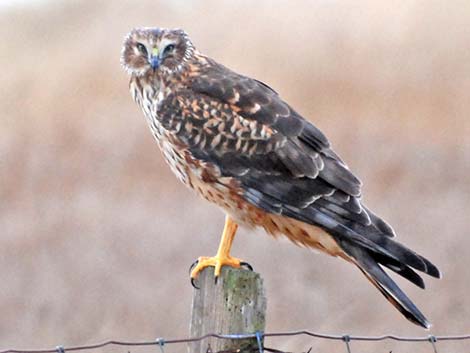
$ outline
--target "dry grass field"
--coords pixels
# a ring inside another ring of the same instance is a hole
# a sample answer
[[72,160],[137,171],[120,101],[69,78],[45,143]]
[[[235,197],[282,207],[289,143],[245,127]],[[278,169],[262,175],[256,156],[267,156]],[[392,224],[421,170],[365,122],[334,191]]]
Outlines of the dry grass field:
[[[443,280],[428,279],[426,292],[397,280],[434,324],[430,333],[412,326],[395,311],[355,268],[343,262],[270,238],[261,232],[240,231],[233,252],[251,263],[264,277],[268,296],[268,331],[304,329],[333,333],[422,335],[470,333],[470,2],[466,1],[363,1],[140,1],[47,1],[0,8],[0,299],[0,349],[73,345],[113,338],[133,340],[187,336],[192,289],[188,277],[188,267],[197,256],[214,254],[223,224],[223,213],[181,186],[164,163],[141,114],[128,93],[128,78],[118,63],[123,36],[134,26],[184,27],[198,48],[227,66],[271,84],[290,104],[324,131],[339,152],[365,183],[364,200],[394,226],[401,241],[433,260],[444,272]],[[268,341],[268,345],[298,353],[313,345],[313,352],[344,352],[341,344],[301,338]],[[431,352],[430,345],[387,343],[352,343],[355,352]],[[469,351],[469,343],[438,343],[443,352]],[[181,347],[168,347],[166,352],[182,352]]]

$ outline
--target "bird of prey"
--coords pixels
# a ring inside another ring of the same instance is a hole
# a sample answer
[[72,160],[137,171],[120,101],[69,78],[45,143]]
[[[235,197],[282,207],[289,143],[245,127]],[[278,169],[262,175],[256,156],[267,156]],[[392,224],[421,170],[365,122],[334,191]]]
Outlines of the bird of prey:
[[226,212],[225,225],[217,254],[213,257],[200,257],[190,276],[194,280],[203,268],[215,266],[215,276],[219,275],[222,266],[240,267],[242,261],[230,255],[230,250],[238,225],[263,228],[271,235],[283,235],[296,244],[320,250],[330,255],[341,258],[357,266],[367,278],[407,319],[426,328],[430,328],[430,323],[383,269],[388,268],[424,289],[424,281],[414,270],[439,278],[441,273],[431,262],[394,240],[395,233],[387,223],[367,208],[361,201],[361,182],[333,150],[328,140],[320,130],[300,115],[269,86],[257,80],[238,74],[198,51],[186,33],[180,29],[148,28],[135,28],[126,36],[122,49],[121,62],[130,77],[130,92],[136,103],[140,106],[166,160],[178,179],[207,200],[216,204]]

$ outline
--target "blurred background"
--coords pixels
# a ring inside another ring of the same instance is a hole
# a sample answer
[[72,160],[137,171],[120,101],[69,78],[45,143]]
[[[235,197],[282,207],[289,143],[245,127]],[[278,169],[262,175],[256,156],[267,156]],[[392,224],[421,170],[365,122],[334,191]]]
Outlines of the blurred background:
[[[292,105],[326,133],[337,151],[364,182],[364,201],[394,226],[399,240],[433,260],[445,274],[442,280],[427,279],[426,292],[400,280],[396,280],[435,325],[429,333],[409,323],[376,291],[356,268],[341,261],[267,237],[263,232],[240,231],[235,243],[234,254],[250,262],[264,277],[268,298],[268,331],[306,329],[323,332],[371,335],[389,333],[404,335],[457,334],[470,333],[470,235],[468,230],[470,205],[470,4],[467,0],[447,2],[430,0],[393,2],[383,1],[154,1],[2,1],[0,5],[0,117],[0,348],[35,348],[82,344],[109,339],[143,340],[187,336],[192,292],[188,275],[189,265],[199,256],[215,254],[224,221],[223,213],[181,186],[165,164],[141,114],[128,93],[128,77],[118,63],[123,36],[134,26],[184,27],[199,50],[233,69],[268,83]],[[344,352],[343,344],[294,337],[268,341],[266,345],[299,353],[313,346],[313,351]],[[430,352],[428,344],[353,343],[353,348],[365,352]],[[464,343],[439,343],[440,351],[463,351]],[[168,353],[186,348],[167,346]]]

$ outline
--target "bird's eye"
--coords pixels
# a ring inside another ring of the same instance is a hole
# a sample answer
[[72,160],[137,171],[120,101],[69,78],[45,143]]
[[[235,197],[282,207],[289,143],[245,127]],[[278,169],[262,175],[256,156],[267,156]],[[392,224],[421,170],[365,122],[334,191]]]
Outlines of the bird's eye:
[[164,49],[163,54],[164,56],[167,55],[175,49],[175,45],[174,44],[171,44],[167,45]]
[[142,54],[147,55],[147,50],[145,46],[146,45],[144,45],[141,43],[137,43],[137,48]]

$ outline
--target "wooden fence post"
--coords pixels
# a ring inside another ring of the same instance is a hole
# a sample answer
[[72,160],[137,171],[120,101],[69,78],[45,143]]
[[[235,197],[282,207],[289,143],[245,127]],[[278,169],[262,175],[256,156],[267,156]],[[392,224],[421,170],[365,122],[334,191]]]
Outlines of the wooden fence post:
[[[197,283],[200,289],[194,289],[192,304],[190,331],[191,337],[199,337],[210,333],[225,334],[252,334],[258,331],[264,332],[265,328],[266,302],[263,286],[263,281],[259,274],[248,270],[224,267],[216,285],[214,278],[214,268],[210,267],[203,270],[200,274]],[[190,343],[189,348],[189,353],[208,353],[208,347],[214,353],[221,351],[240,352],[257,351],[257,338],[242,340],[233,340],[210,338],[202,341]]]

